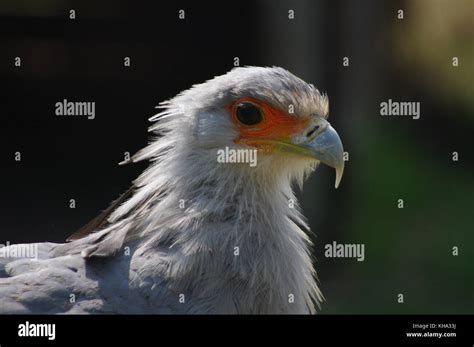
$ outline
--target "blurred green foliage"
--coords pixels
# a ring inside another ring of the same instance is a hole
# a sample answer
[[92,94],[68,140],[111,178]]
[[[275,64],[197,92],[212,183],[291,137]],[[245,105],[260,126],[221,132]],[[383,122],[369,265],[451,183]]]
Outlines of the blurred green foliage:
[[[436,101],[430,114],[424,114],[434,122],[391,126],[379,121],[371,122],[356,137],[358,152],[368,154],[357,157],[358,165],[348,165],[345,172],[351,172],[351,191],[346,197],[350,202],[348,215],[340,224],[342,242],[360,242],[366,244],[366,260],[362,263],[349,260],[328,270],[319,268],[328,277],[322,282],[327,303],[323,305],[323,313],[474,313],[474,178],[471,159],[474,146],[454,149],[449,141],[457,136],[450,126],[450,133],[443,132],[443,126],[455,119],[458,131],[473,127],[474,117],[474,1],[421,0],[404,2],[393,6],[404,9],[404,21],[390,22],[387,47],[394,47],[389,69],[395,76],[395,81],[403,81],[424,98]],[[407,131],[411,127],[436,126],[429,138],[418,138],[415,131]],[[452,162],[453,150],[460,150],[460,162]],[[404,304],[399,304],[396,298],[399,293],[404,294]],[[459,58],[459,67],[452,66],[452,57]],[[397,208],[398,198],[403,199],[404,209]],[[459,256],[452,256],[454,246],[459,247]],[[444,111],[437,110],[435,105],[443,105]],[[428,154],[426,148],[437,148]]]

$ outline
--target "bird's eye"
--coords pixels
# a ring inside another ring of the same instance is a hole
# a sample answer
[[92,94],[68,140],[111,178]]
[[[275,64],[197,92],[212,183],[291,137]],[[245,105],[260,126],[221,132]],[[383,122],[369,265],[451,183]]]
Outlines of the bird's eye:
[[255,104],[246,102],[247,103],[241,103],[236,106],[236,117],[239,121],[241,123],[248,126],[253,125],[260,123],[263,119],[263,113],[261,109],[257,106]]

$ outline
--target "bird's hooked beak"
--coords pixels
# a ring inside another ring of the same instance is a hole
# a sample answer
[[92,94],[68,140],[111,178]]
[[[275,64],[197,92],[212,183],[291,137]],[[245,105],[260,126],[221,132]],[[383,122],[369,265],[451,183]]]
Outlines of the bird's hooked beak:
[[338,188],[343,175],[344,169],[343,146],[340,137],[333,127],[324,118],[318,118],[305,131],[303,136],[299,136],[296,140],[296,145],[301,148],[301,154],[306,154],[335,169],[336,171],[335,188]]

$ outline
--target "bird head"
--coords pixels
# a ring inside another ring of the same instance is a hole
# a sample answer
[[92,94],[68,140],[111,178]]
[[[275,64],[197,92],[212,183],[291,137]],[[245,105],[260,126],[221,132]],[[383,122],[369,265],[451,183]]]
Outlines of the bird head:
[[[327,120],[329,106],[327,96],[319,92],[313,85],[309,84],[282,68],[244,67],[234,69],[226,74],[214,78],[204,83],[194,86],[161,105],[165,110],[149,120],[158,121],[151,129],[161,135],[180,139],[169,146],[181,151],[193,150],[193,160],[205,155],[218,166],[217,159],[217,151],[227,148],[231,150],[250,150],[257,154],[257,166],[252,169],[267,175],[277,172],[285,172],[285,176],[303,176],[320,162],[336,169],[336,189],[339,184],[343,174],[344,167],[342,143],[337,133],[331,126]],[[135,158],[157,156],[160,148],[166,148],[166,141],[157,141],[157,148],[152,144]],[[247,167],[245,163],[237,163],[242,167]]]

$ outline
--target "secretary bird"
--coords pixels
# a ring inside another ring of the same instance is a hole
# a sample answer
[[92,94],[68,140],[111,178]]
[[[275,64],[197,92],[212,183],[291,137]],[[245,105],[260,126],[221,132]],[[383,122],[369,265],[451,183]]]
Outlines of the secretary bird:
[[[328,98],[314,87],[282,68],[247,67],[238,68],[182,92],[172,99],[159,105],[163,111],[149,119],[154,122],[150,129],[154,136],[150,144],[131,158],[129,162],[150,161],[149,167],[134,181],[132,187],[99,216],[69,238],[68,243],[37,243],[37,258],[0,257],[0,313],[29,314],[83,313],[230,314],[248,314],[315,313],[322,299],[316,280],[310,250],[309,230],[297,204],[292,187],[295,181],[301,186],[305,178],[321,162],[336,169],[336,189],[344,171],[343,148],[339,136],[326,120],[328,113]],[[256,154],[256,166],[245,162],[247,152]],[[10,254],[24,245],[12,245],[1,251]],[[225,149],[226,155],[218,161],[218,156]]]

